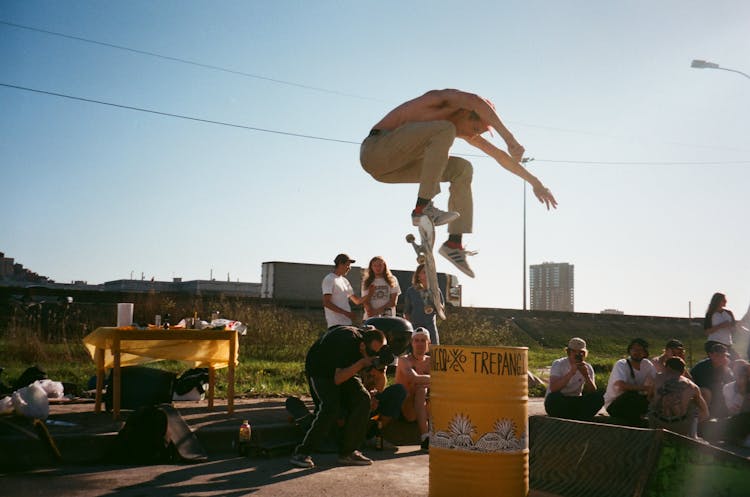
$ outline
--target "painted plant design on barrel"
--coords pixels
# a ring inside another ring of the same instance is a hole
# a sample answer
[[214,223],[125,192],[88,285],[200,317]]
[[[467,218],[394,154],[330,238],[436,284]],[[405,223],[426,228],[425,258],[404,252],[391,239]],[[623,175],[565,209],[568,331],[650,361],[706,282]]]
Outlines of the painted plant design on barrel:
[[477,431],[469,416],[462,414],[457,414],[451,419],[447,431],[438,431],[430,435],[430,447],[483,452],[506,452],[511,453],[524,450],[527,446],[526,433],[524,432],[517,436],[518,431],[514,421],[506,418],[496,420],[493,426],[493,431],[482,434],[475,443],[472,436]]

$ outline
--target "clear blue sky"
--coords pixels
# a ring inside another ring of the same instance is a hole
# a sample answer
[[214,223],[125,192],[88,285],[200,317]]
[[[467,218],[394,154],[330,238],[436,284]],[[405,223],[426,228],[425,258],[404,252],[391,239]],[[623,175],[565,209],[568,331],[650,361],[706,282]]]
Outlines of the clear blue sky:
[[[488,97],[533,160],[529,168],[557,195],[559,210],[548,212],[529,195],[527,214],[527,264],[555,261],[575,264],[576,310],[589,313],[613,307],[631,314],[682,316],[702,314],[715,290],[727,293],[730,309],[741,315],[750,301],[748,205],[750,186],[750,80],[734,72],[690,69],[691,59],[704,59],[750,73],[750,3],[745,1],[511,2],[383,1],[379,2],[7,1],[0,2],[0,21],[206,64],[270,79],[255,78],[0,24],[0,83],[215,121],[355,143],[311,139],[198,122],[101,105],[0,86],[1,250],[34,271],[62,282],[83,279],[93,284],[128,277],[202,279],[260,280],[261,262],[277,260],[328,264],[342,250],[365,264],[374,255],[383,255],[392,268],[412,270],[415,256],[405,242],[417,186],[377,184],[360,168],[357,143],[391,107],[433,88],[458,88]],[[484,157],[469,157],[475,167],[475,233],[464,238],[470,249],[481,251],[473,260],[477,279],[460,276],[466,306],[521,308],[523,182]],[[481,154],[465,144],[456,143],[454,153]],[[439,257],[438,270],[461,274]],[[446,206],[446,192],[435,203]]]

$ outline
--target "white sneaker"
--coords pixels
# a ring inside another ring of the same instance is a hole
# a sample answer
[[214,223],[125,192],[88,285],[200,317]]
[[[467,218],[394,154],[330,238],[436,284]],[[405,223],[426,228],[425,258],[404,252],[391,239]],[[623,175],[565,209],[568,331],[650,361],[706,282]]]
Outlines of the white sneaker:
[[474,278],[475,274],[468,264],[466,257],[476,255],[477,251],[469,251],[462,248],[452,248],[448,246],[446,241],[440,248],[438,252],[442,255],[457,267],[457,268],[470,277]]
[[460,216],[459,212],[451,211],[443,211],[434,206],[433,202],[429,202],[423,209],[422,214],[417,214],[412,210],[412,222],[414,226],[419,226],[419,221],[422,216],[427,216],[435,226],[446,224],[454,220]]

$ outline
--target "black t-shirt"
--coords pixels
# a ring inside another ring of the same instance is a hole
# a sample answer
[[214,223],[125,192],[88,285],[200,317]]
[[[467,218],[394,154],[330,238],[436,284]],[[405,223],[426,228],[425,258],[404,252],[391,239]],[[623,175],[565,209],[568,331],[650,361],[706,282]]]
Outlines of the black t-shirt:
[[690,373],[695,383],[700,387],[707,388],[711,390],[720,392],[725,384],[733,381],[733,373],[727,368],[720,370],[715,369],[709,357],[700,361],[691,369]]
[[350,366],[362,358],[359,345],[363,342],[363,337],[357,328],[349,326],[340,326],[327,331],[325,335],[313,344],[306,357],[306,372],[310,376],[333,378],[337,369],[345,368]]

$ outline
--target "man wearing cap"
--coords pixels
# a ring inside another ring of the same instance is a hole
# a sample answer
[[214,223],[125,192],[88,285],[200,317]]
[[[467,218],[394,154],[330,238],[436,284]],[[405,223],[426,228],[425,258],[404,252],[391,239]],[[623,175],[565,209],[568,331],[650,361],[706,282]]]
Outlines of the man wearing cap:
[[357,305],[361,304],[366,300],[353,294],[353,289],[350,282],[346,277],[351,268],[351,264],[356,262],[344,253],[336,255],[334,262],[335,266],[332,272],[325,276],[322,282],[323,303],[326,320],[329,328],[334,326],[341,325],[347,326],[353,324],[354,313],[351,311],[350,300]]
[[708,358],[702,360],[693,367],[690,372],[694,382],[701,388],[701,393],[708,404],[711,417],[718,418],[726,417],[728,413],[723,393],[723,386],[735,379],[729,365],[730,360],[727,347],[722,344],[714,344],[710,350]]
[[430,358],[428,354],[430,341],[430,336],[427,329],[420,327],[413,332],[411,339],[412,352],[400,358],[397,366],[395,382],[404,386],[408,394],[402,405],[402,416],[409,421],[417,421],[421,439],[421,448],[426,451],[429,447],[429,438],[428,421],[429,415],[428,392],[430,384]]
[[596,391],[596,387],[593,367],[585,361],[588,353],[585,340],[575,337],[570,339],[566,351],[568,356],[555,360],[552,364],[550,372],[550,379],[545,398],[545,410],[549,416],[579,420],[590,420],[596,415],[603,405],[604,401],[602,395]]
[[666,359],[664,367],[664,371],[657,374],[654,381],[653,396],[650,403],[647,417],[650,429],[665,429],[693,438],[697,437],[697,422],[707,420],[709,415],[708,407],[700,392],[700,388],[689,379],[684,376],[685,364],[682,358],[676,356]]
[[618,360],[614,365],[610,374],[607,387],[604,396],[606,410],[613,417],[623,419],[628,425],[641,426],[645,424],[643,418],[648,410],[648,395],[651,390],[656,372],[655,368],[648,358],[648,344],[643,338],[635,338],[630,341],[627,348],[628,357]]
[[[685,351],[683,343],[679,340],[675,338],[671,338],[665,345],[663,353],[652,360],[652,362],[656,370],[657,374],[665,372],[667,360],[673,357],[677,357],[685,361]],[[690,372],[686,369],[684,367],[682,375],[691,380]]]

